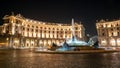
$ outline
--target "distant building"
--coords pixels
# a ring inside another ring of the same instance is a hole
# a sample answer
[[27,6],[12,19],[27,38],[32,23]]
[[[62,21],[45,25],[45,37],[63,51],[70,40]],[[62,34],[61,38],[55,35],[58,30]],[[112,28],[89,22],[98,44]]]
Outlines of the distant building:
[[107,47],[120,47],[120,20],[112,21],[106,21],[102,20],[98,22],[97,21],[96,25],[98,36],[98,38],[100,46]]
[[[58,44],[62,42],[67,38],[71,38],[72,36],[71,28],[72,28],[71,24],[65,24],[53,23],[38,21],[30,19],[28,19],[24,17],[19,14],[17,15],[5,15],[3,19],[4,20],[4,24],[0,26],[0,37],[1,37],[0,41],[0,45],[1,45],[12,48],[18,48],[22,47],[27,48],[32,48],[40,46],[44,46],[51,45],[53,43],[54,43]],[[75,33],[78,38],[83,39],[83,38],[85,34],[85,30],[82,24],[79,24],[75,23]],[[5,41],[2,41],[3,40]]]

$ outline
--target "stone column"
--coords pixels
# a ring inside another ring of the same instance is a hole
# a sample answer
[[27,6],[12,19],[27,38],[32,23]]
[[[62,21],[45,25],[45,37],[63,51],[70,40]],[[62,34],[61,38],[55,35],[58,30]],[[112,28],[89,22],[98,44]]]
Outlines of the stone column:
[[116,47],[118,47],[117,40],[116,36],[115,39],[114,37],[115,41]]
[[23,47],[24,43],[23,42],[23,38],[21,36],[19,44],[20,47]]
[[13,39],[10,35],[8,44],[9,46],[7,47],[12,48],[13,48]]
[[107,45],[107,47],[111,46],[110,43],[110,38],[106,37]]
[[39,47],[39,39],[37,39],[37,46],[35,47]]

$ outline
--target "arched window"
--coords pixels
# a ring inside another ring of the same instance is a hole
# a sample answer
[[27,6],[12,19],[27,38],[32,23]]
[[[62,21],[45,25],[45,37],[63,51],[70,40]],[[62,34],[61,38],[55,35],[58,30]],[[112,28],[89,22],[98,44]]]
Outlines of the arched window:
[[111,45],[114,46],[116,45],[116,43],[115,39],[111,39],[110,42]]
[[117,45],[120,46],[120,38],[118,38],[117,41]]
[[101,40],[101,45],[105,46],[106,44],[107,46],[107,41],[104,39]]

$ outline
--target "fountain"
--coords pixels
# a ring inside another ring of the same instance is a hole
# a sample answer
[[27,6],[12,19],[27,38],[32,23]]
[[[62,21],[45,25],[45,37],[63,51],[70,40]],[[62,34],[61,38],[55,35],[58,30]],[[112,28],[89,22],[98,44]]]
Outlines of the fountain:
[[69,45],[70,46],[84,46],[89,45],[87,42],[78,40],[77,39],[75,35],[74,20],[73,18],[72,21],[72,38],[66,41]]
[[78,40],[77,39],[75,35],[74,21],[74,19],[72,19],[72,38],[68,40],[64,40],[66,41],[63,43],[61,48],[55,49],[58,51],[65,51],[74,50],[76,48],[74,47],[85,46],[89,46],[89,44],[87,42]]

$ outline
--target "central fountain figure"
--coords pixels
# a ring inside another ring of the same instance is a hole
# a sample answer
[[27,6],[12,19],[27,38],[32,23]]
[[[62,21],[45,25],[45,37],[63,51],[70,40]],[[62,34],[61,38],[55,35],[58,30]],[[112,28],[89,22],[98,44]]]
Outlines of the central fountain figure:
[[89,44],[84,41],[81,41],[77,40],[77,39],[75,35],[75,30],[74,23],[74,19],[72,19],[72,38],[66,41],[69,46],[84,46]]
[[[74,23],[74,19],[72,19],[72,38],[68,40],[65,40],[64,43],[63,43],[61,48],[55,49],[58,51],[70,51],[75,49],[75,47],[84,46],[88,46],[89,44],[84,41],[81,41],[77,40],[77,39],[75,35],[75,30]],[[66,47],[66,45],[67,45],[67,46]]]

